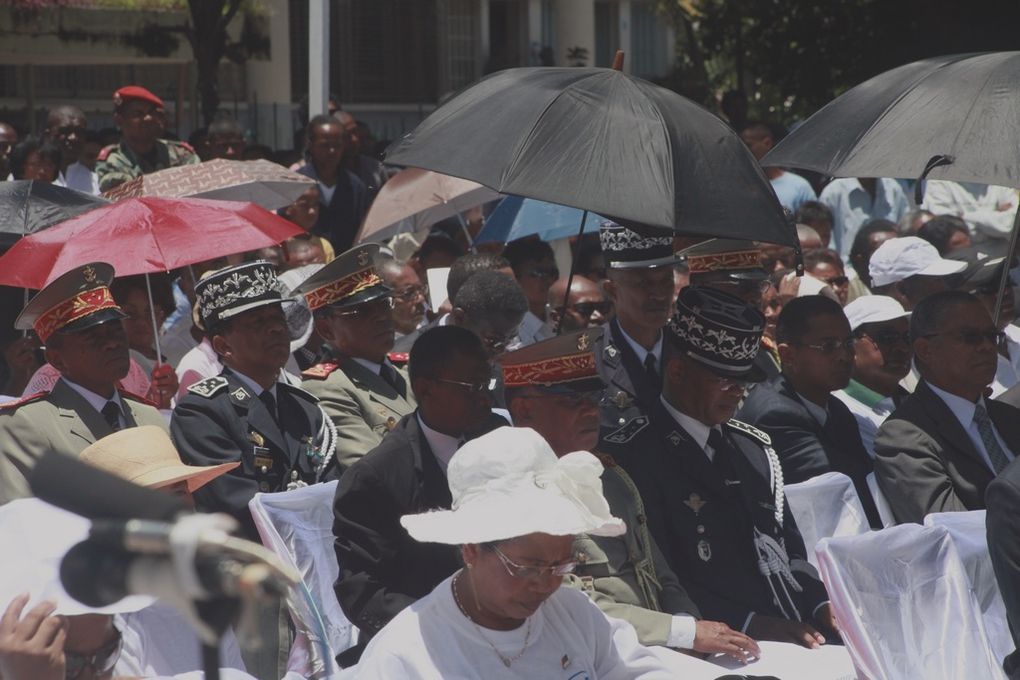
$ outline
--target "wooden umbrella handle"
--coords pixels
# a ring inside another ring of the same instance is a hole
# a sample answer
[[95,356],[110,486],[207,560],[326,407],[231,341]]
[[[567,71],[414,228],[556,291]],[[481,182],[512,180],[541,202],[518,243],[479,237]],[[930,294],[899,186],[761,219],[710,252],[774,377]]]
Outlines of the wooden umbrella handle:
[[611,67],[613,70],[622,71],[623,66],[625,53],[621,50],[617,50]]

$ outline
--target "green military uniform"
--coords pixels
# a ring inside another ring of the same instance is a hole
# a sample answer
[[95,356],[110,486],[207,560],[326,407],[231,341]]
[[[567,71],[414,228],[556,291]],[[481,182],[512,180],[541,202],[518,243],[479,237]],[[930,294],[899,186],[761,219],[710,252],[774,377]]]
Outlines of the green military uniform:
[[602,477],[603,491],[612,515],[624,519],[628,531],[621,536],[609,537],[581,535],[574,541],[579,564],[575,572],[568,580],[569,585],[582,588],[607,616],[623,619],[633,625],[642,644],[666,646],[674,613],[700,618],[700,612],[681,585],[648,531],[646,515],[640,494],[630,477],[609,455],[599,454],[606,470]]
[[[113,432],[101,413],[63,380],[58,380],[50,393],[43,393],[18,401],[0,405],[0,504],[32,495],[29,489],[27,479],[37,460],[46,452],[53,451],[76,457],[88,446]],[[123,415],[128,427],[147,425],[155,425],[166,431],[167,423],[161,413],[141,397],[120,391]]]
[[108,146],[100,152],[96,168],[101,191],[107,191],[134,178],[168,168],[200,163],[200,159],[190,146],[183,142],[168,140],[157,140],[151,153],[144,155],[136,153],[124,143]]
[[378,374],[351,358],[343,357],[336,362],[328,362],[314,366],[303,373],[302,388],[319,399],[320,406],[333,421],[338,434],[337,457],[342,466],[348,467],[378,445],[386,434],[393,429],[401,418],[413,412],[416,407],[416,401],[408,386],[410,382],[403,369],[394,368],[404,382],[405,389],[401,393]]

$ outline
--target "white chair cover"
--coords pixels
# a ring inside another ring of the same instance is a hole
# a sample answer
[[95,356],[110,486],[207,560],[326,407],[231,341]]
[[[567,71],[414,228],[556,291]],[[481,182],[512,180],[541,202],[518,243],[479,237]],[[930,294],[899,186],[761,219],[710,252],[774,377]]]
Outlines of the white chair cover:
[[1005,676],[991,646],[963,564],[946,528],[907,524],[857,536],[822,539],[816,547],[819,565],[845,643],[860,677],[869,680],[957,680],[964,678],[1004,680]]
[[817,562],[814,551],[815,545],[820,538],[859,535],[870,530],[866,516],[851,479],[842,473],[829,472],[796,484],[787,485],[785,489],[786,497],[805,544],[809,561],[817,567]]
[[985,509],[965,512],[930,513],[924,520],[925,526],[942,526],[947,529],[964,565],[985,624],[986,631],[997,658],[1001,659],[1014,651],[1015,647],[1008,625],[1005,608],[993,569],[988,548],[985,524],[986,518]]
[[[335,595],[333,585],[340,573],[333,546],[333,500],[337,484],[336,480],[285,492],[254,495],[249,507],[264,545],[291,564],[301,573],[305,589],[325,626],[326,641],[332,652],[327,662],[336,671],[334,656],[357,643],[357,630],[345,615]],[[318,646],[311,643],[318,625],[304,598],[289,598],[288,604],[298,632],[288,669],[295,670],[302,664],[301,657],[313,656],[307,662],[316,668],[319,661]]]
[[896,525],[897,523],[892,512],[890,505],[878,485],[876,477],[874,472],[870,472],[866,478],[866,482],[875,502],[883,527],[888,528]]

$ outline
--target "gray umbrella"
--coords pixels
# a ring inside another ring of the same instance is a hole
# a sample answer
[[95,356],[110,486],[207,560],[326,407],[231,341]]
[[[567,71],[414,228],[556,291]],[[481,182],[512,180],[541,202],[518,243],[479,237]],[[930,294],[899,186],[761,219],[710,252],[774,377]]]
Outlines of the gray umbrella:
[[[1000,52],[945,56],[919,61],[888,71],[853,88],[818,111],[782,141],[763,160],[763,165],[804,168],[834,176],[859,177],[932,178],[1020,187],[1020,52]],[[1009,267],[1005,267],[995,317],[997,318]],[[1015,221],[1010,252],[1014,252],[1018,231]],[[920,181],[917,198],[920,203]]]
[[930,171],[930,178],[1020,187],[1020,51],[946,56],[922,60],[886,72],[856,86],[818,111],[777,145],[763,160],[763,165],[804,168],[833,176],[919,178],[930,164],[942,163]]
[[393,144],[386,153],[388,163],[419,167],[478,182],[501,193],[528,197],[594,212],[639,229],[644,225],[696,235],[742,238],[792,245],[798,243],[766,178],[737,135],[719,118],[678,94],[615,70],[600,68],[519,68],[498,72],[479,81],[433,113],[412,132]]

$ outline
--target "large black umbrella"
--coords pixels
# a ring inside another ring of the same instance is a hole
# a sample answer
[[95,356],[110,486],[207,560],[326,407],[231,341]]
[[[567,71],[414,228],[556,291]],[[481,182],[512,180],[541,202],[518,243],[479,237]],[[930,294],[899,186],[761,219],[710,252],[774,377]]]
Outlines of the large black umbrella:
[[798,242],[767,179],[738,136],[719,118],[678,94],[615,70],[600,68],[518,68],[491,74],[455,97],[387,150],[388,163],[420,167],[478,182],[502,193],[528,197],[595,212],[639,229],[644,225],[696,235],[742,238],[792,245]]
[[928,175],[932,178],[1020,187],[1020,51],[945,56],[919,61],[883,73],[855,87],[822,108],[778,144],[763,160],[764,165],[805,168],[831,176],[919,178],[930,164],[935,166]]
[[36,232],[108,203],[105,199],[42,181],[19,180],[0,182],[0,250],[9,247],[23,237]]
[[[764,165],[805,168],[833,176],[856,177],[932,178],[1020,187],[1020,52],[997,52],[946,56],[919,61],[886,72],[858,85],[819,110],[780,143],[762,161]],[[1004,266],[995,316],[997,320],[1009,268]],[[1015,252],[1020,215],[1018,211],[1009,252]],[[918,181],[918,203],[922,184]]]

